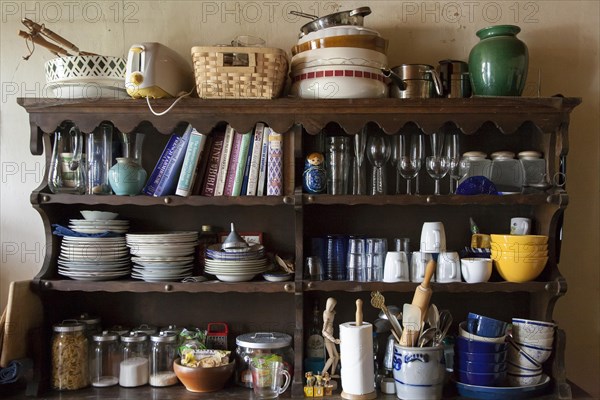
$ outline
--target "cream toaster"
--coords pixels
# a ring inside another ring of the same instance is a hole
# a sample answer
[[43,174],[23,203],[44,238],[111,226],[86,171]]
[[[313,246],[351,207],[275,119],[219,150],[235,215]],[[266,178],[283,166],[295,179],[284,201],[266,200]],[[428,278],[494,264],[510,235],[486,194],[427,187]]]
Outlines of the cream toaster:
[[194,87],[194,73],[189,63],[180,55],[169,47],[157,42],[147,42],[132,45],[128,53],[125,80],[125,86],[128,94],[134,98],[148,97],[153,98],[160,98],[175,97],[191,91]]

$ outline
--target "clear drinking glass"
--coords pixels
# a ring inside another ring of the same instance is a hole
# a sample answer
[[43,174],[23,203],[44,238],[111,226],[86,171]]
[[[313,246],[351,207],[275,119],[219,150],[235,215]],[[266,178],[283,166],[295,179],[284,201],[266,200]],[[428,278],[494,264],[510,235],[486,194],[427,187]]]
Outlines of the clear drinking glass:
[[447,156],[430,156],[426,158],[426,169],[428,173],[435,181],[434,195],[440,195],[440,180],[448,173],[450,166],[450,162]]
[[419,161],[417,173],[415,176],[416,180],[416,184],[415,193],[418,194],[420,193],[419,173],[421,166],[425,161],[425,138],[423,133],[419,132],[412,135],[411,139],[410,148],[410,156],[415,159],[418,159]]
[[391,152],[389,162],[393,167],[395,178],[395,194],[400,194],[400,178],[401,176],[399,172],[398,163],[402,155],[402,144],[401,135],[395,135],[390,137],[391,147]]
[[459,134],[451,134],[446,138],[445,143],[444,150],[444,155],[448,157],[450,161],[449,180],[449,193],[452,194],[455,192],[455,183],[458,181],[454,178],[458,173],[461,156],[460,154],[459,141]]
[[354,152],[352,176],[352,195],[366,195],[366,170],[364,161],[367,138],[367,130],[365,126],[359,133],[354,135]]
[[349,138],[340,136],[328,137],[328,149],[326,155],[327,189],[327,194],[338,195],[344,195],[348,193],[348,174],[350,166]]
[[389,159],[390,158],[391,150],[387,137],[380,135],[371,135],[367,142],[367,156],[373,167],[372,174],[372,179],[370,189],[370,195],[383,195],[387,193],[387,186],[385,170],[385,166]]
[[407,180],[407,194],[411,195],[411,180],[417,177],[419,172],[421,168],[421,161],[419,157],[414,158],[410,156],[402,156],[399,161],[398,166],[398,170],[402,177]]
[[111,194],[112,192],[109,182],[108,173],[112,165],[112,140],[113,128],[111,124],[103,123],[91,133],[87,134],[86,143],[87,169],[87,194]]
[[[456,189],[461,179],[465,177],[470,168],[470,160],[464,157],[459,159],[450,159],[450,168],[449,173],[451,177],[456,183]],[[456,192],[454,190],[452,193]]]
[[347,273],[349,281],[361,281],[360,277],[363,277],[365,274],[365,239],[359,238],[350,238],[348,242],[347,267]]
[[387,254],[387,240],[384,238],[367,238],[365,252],[366,252],[365,275],[358,280],[369,282],[377,282],[382,280],[383,276],[383,271],[386,252]]

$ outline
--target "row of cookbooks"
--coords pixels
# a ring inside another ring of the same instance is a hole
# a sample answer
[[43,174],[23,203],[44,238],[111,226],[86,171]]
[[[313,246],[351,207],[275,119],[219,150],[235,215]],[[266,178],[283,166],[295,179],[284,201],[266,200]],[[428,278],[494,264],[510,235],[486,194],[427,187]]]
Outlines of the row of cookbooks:
[[216,129],[210,134],[200,133],[189,124],[182,135],[172,134],[161,155],[143,190],[144,194],[154,196],[178,195],[183,196],[197,195],[208,196],[282,196],[283,186],[283,172],[282,135],[274,131],[263,123],[257,123],[250,132],[238,132],[229,125],[222,129]]

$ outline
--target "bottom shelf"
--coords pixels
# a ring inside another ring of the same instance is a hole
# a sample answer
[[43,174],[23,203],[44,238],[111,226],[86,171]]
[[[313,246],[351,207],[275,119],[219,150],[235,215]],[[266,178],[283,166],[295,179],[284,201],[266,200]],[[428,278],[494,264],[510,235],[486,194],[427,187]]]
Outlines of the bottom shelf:
[[[165,388],[156,388],[145,385],[137,388],[125,388],[118,386],[103,388],[89,388],[73,391],[67,391],[61,392],[53,391],[43,394],[38,398],[67,400],[84,399],[103,399],[154,400],[168,400],[175,399],[179,400],[210,399],[251,400],[256,398],[250,389],[239,387],[231,387],[217,392],[207,393],[197,393],[189,392],[181,385]],[[22,385],[18,386],[6,385],[0,385],[0,397],[6,400],[12,400],[23,399],[25,389]],[[591,396],[575,385],[571,383],[572,399],[583,400],[594,400]],[[458,396],[454,385],[450,384],[445,387],[444,400],[461,400],[466,398]],[[535,397],[536,400],[543,400],[560,399],[557,395],[553,393]],[[398,398],[394,395],[379,393],[377,399],[384,400],[393,400]],[[342,400],[339,390],[332,396],[327,396],[322,399]],[[290,389],[279,398],[292,398]]]

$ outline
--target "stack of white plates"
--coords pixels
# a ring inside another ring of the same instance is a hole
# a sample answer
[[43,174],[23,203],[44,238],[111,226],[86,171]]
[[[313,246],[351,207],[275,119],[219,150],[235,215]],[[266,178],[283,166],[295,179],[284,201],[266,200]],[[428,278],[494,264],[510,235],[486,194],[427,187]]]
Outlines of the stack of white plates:
[[99,220],[77,219],[70,219],[68,227],[72,230],[80,233],[91,234],[107,232],[122,233],[127,233],[129,226],[129,220],[119,220],[115,219],[109,220]]
[[76,280],[85,280],[96,281],[109,280],[129,275],[131,268],[131,264],[130,255],[124,237],[107,237],[103,238],[83,237],[64,236],[62,241],[60,253],[58,261],[58,273]]
[[271,269],[271,264],[268,259],[264,257],[264,246],[259,244],[255,244],[243,249],[228,249],[227,251],[221,250],[221,244],[216,244],[208,247],[206,252],[205,267],[205,272],[209,274],[214,275],[220,280],[226,282],[240,282],[252,280],[256,275]]
[[141,279],[148,282],[173,281],[181,280],[192,275],[195,249],[198,243],[198,232],[169,232],[165,233],[150,233],[126,234],[127,245],[130,249],[134,265],[131,276],[136,279]]

